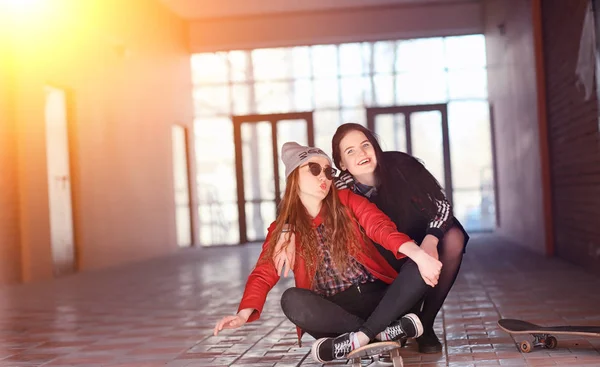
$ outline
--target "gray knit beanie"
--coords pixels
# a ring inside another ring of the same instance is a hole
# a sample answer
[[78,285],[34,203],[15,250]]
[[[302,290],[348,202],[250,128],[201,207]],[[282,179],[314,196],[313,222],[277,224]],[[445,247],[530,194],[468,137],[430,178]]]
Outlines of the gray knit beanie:
[[291,172],[312,157],[319,156],[326,158],[331,166],[333,166],[331,159],[328,155],[319,148],[303,146],[295,142],[287,142],[282,146],[281,158],[285,166],[285,174],[287,178]]

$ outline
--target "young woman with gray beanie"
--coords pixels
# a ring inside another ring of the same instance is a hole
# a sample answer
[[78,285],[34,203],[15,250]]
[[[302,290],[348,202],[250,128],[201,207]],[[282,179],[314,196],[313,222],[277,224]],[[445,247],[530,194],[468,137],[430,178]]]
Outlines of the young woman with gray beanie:
[[[287,181],[277,220],[271,224],[256,266],[249,276],[237,314],[225,317],[215,324],[214,335],[224,329],[236,328],[259,318],[268,293],[280,278],[272,260],[279,237],[288,231],[287,226],[293,226],[296,260],[293,269],[296,287],[285,290],[281,300],[283,312],[297,327],[299,343],[304,331],[319,340],[312,345],[312,356],[321,363],[344,358],[353,350],[374,340],[396,340],[407,337],[418,337],[422,332],[422,324],[416,315],[407,313],[416,302],[423,297],[428,287],[436,285],[442,263],[429,255],[406,235],[397,231],[394,223],[373,204],[349,190],[338,190],[331,184],[335,170],[329,157],[318,148],[307,147],[290,142],[283,145],[282,155]],[[397,258],[409,258],[399,272],[395,271],[377,250],[371,240],[386,248]]]

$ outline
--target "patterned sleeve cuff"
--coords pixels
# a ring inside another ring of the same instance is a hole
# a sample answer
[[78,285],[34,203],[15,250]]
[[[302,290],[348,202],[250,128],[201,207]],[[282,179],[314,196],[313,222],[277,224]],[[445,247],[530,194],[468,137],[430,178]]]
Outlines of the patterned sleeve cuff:
[[439,240],[443,239],[444,233],[441,228],[430,227],[426,230],[426,234],[429,234],[434,236]]
[[349,173],[345,172],[344,172],[336,179],[335,179],[334,183],[337,189],[340,190],[344,189],[348,189],[352,187],[354,183],[354,179],[353,178]]

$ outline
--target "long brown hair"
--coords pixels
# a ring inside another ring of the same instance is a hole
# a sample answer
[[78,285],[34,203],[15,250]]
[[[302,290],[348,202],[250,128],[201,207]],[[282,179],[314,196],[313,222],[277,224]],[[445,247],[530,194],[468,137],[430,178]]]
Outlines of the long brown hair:
[[[285,194],[280,204],[280,211],[276,221],[276,225],[268,244],[268,251],[266,259],[272,259],[275,251],[275,247],[285,224],[291,225],[296,236],[296,243],[301,245],[295,249],[304,259],[309,271],[315,271],[319,261],[318,238],[310,216],[301,202],[299,192],[299,169],[297,168],[287,178]],[[352,223],[356,220],[339,200],[337,189],[333,183],[329,192],[323,200],[323,207],[322,211],[324,227],[324,236],[326,240],[326,245],[329,250],[336,268],[343,274],[349,266],[349,256],[355,256],[359,252],[360,246],[358,234]],[[284,250],[290,243],[286,243],[283,247]]]

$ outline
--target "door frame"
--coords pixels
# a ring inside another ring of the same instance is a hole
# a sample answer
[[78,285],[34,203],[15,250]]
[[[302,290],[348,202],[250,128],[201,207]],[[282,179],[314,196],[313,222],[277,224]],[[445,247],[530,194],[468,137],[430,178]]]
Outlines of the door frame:
[[[269,114],[260,114],[232,116],[235,153],[236,181],[237,187],[238,220],[239,228],[239,240],[240,244],[247,243],[247,231],[245,205],[246,204],[243,171],[242,144],[241,128],[242,124],[247,123],[269,122],[271,124],[273,161],[273,167],[274,177],[278,179],[279,165],[277,147],[278,146],[277,135],[277,124],[279,121],[292,120],[305,120],[307,125],[307,134],[309,146],[314,146],[314,130],[313,111],[308,112],[300,112]],[[278,181],[274,184],[275,190],[275,200],[276,208],[279,206],[281,194]]]
[[441,114],[441,121],[443,149],[444,175],[444,190],[448,201],[452,206],[453,202],[453,192],[449,137],[448,114],[447,104],[441,104],[410,105],[404,106],[372,107],[366,108],[367,124],[368,129],[375,133],[375,119],[377,115],[388,114],[403,114],[405,117],[405,122],[407,145],[407,153],[412,155],[411,114],[419,112],[439,111]]

